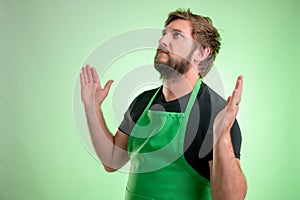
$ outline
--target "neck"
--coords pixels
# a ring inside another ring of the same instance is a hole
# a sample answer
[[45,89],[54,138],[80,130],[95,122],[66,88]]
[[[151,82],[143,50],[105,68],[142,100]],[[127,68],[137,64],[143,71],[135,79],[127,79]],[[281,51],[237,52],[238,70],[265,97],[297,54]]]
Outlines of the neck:
[[183,76],[178,77],[175,79],[164,79],[163,82],[163,94],[166,101],[171,101],[179,98],[191,92],[196,84],[199,78],[199,77],[198,73],[193,72],[189,70],[189,71],[182,75]]

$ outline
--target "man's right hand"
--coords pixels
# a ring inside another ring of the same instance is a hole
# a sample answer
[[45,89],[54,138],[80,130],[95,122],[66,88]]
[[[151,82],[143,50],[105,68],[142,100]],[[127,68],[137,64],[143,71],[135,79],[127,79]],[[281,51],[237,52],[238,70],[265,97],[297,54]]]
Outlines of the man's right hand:
[[100,106],[108,94],[110,87],[113,82],[113,80],[109,80],[102,89],[100,82],[96,69],[93,66],[91,69],[90,65],[86,65],[85,67],[82,67],[82,73],[80,73],[81,93],[81,98],[84,104],[84,106],[93,106],[100,107]]
[[89,66],[91,65],[87,65],[82,68],[82,73],[80,73],[81,92],[81,96],[84,106],[87,122],[88,128],[90,133],[90,137],[95,151],[98,157],[102,163],[106,171],[111,172],[115,171],[123,166],[129,159],[127,150],[128,138],[129,136],[119,130],[113,136],[109,131],[105,123],[104,118],[100,109],[102,103],[108,94],[111,85],[113,81],[111,80],[108,81],[102,89],[99,78],[95,68]]

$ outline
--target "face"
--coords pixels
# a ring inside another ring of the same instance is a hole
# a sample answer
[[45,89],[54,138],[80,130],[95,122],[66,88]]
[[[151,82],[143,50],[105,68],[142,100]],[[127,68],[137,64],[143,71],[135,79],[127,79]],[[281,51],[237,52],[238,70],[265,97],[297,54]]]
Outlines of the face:
[[192,27],[189,21],[178,19],[173,21],[163,30],[161,39],[159,41],[159,46],[155,58],[155,67],[161,74],[163,78],[170,78],[175,76],[179,76],[185,73],[189,69],[195,47],[194,41],[192,37]]

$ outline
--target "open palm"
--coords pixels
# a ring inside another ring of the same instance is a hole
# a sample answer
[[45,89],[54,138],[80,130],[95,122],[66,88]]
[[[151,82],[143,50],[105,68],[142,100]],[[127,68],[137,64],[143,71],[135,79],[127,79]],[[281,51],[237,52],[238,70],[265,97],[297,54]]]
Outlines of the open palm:
[[90,65],[86,65],[86,66],[82,68],[82,73],[80,74],[81,92],[81,97],[84,104],[84,105],[99,106],[100,106],[108,94],[110,87],[113,82],[113,80],[109,80],[102,89],[100,82],[96,69],[93,66],[91,69]]
[[225,108],[219,112],[214,122],[214,127],[213,125],[214,133],[214,141],[217,142],[218,138],[223,135],[221,134],[224,133],[229,133],[232,126],[236,118],[239,108],[239,104],[240,104],[243,86],[243,77],[239,76],[237,80],[235,88],[231,96],[228,97],[227,103]]

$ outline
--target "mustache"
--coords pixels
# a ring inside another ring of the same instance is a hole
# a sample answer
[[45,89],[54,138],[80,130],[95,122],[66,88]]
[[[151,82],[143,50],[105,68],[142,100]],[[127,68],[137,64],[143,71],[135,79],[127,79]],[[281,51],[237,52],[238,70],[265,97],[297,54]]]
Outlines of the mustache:
[[157,53],[165,53],[169,55],[170,51],[166,48],[162,46],[158,46],[157,51]]

